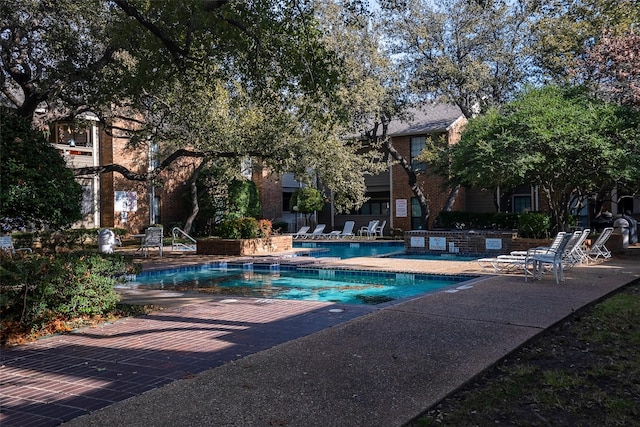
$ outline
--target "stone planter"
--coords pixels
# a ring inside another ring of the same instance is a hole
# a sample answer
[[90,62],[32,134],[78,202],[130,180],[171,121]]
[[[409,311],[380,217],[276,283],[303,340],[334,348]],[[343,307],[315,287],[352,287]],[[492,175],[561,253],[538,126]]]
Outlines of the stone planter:
[[268,238],[244,239],[225,239],[215,238],[201,239],[197,241],[197,254],[206,255],[227,255],[234,256],[263,255],[272,254],[292,249],[292,237],[289,235],[285,236],[272,236]]

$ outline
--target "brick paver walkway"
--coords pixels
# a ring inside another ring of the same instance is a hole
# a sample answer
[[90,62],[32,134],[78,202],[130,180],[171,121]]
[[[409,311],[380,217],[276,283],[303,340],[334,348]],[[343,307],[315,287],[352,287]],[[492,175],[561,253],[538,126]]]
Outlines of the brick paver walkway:
[[131,318],[93,328],[82,329],[74,333],[46,338],[31,344],[3,350],[0,359],[0,423],[2,427],[52,426],[164,385],[175,380],[186,378],[239,358],[312,333],[362,315],[375,309],[369,306],[339,306],[327,303],[235,298],[217,299],[156,312],[140,318]]

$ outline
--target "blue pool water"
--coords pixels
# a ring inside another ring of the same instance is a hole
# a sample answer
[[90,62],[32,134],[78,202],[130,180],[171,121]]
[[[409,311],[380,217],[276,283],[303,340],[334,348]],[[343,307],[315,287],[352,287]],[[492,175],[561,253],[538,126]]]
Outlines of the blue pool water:
[[404,251],[404,242],[400,241],[386,242],[354,242],[349,240],[337,242],[316,242],[310,241],[294,242],[293,247],[298,249],[302,248],[317,249],[310,252],[309,255],[316,257],[336,257],[346,259],[356,257],[371,257],[382,256],[396,253],[400,253]]
[[125,283],[123,287],[206,293],[220,295],[229,295],[279,299],[332,302],[350,304],[377,304],[419,295],[458,284],[474,278],[469,276],[442,276],[423,274],[359,271],[353,270],[328,270],[309,268],[287,268],[272,266],[257,266],[253,269],[213,264],[195,269],[169,270],[162,272],[142,272],[132,281]]

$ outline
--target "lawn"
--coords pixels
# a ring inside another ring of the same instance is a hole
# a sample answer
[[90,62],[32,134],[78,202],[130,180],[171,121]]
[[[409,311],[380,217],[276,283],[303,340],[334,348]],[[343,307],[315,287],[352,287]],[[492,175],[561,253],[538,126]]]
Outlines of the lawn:
[[640,426],[640,293],[640,278],[607,299],[575,315],[548,331],[498,363],[469,384],[448,397],[414,421],[408,426],[487,426],[491,425],[528,426]]

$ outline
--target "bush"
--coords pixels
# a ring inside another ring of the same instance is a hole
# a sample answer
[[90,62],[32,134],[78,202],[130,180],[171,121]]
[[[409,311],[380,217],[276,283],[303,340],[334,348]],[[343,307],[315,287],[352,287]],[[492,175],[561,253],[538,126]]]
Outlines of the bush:
[[436,227],[441,228],[475,230],[489,229],[506,230],[518,229],[518,214],[498,212],[499,213],[484,213],[460,211],[452,211],[444,212],[440,212],[436,220]]
[[[57,231],[27,232],[12,233],[15,246],[35,248],[37,243],[40,247],[40,252],[49,253],[54,253],[59,251],[60,249],[73,250],[85,249],[89,247],[97,247],[100,228],[82,228],[78,229],[70,229]],[[117,236],[121,238],[129,232],[125,228],[111,228]]]
[[0,314],[4,322],[19,323],[23,329],[32,332],[37,332],[54,319],[70,320],[81,316],[105,314],[113,310],[119,298],[113,286],[127,274],[135,273],[136,269],[130,259],[120,254],[109,255],[77,252],[51,256],[35,255],[15,256],[1,256],[0,261],[0,282],[2,286],[0,297]]
[[288,231],[288,223],[283,221],[274,221],[272,224],[272,229],[274,233],[278,233],[280,234],[287,233]]
[[551,224],[551,219],[549,215],[542,213],[524,213],[519,216],[518,234],[520,237],[529,238],[547,238],[549,235]]
[[259,222],[255,218],[249,217],[243,217],[243,218],[223,220],[217,227],[219,237],[229,239],[250,239],[260,237],[268,237],[271,232],[271,222],[268,220],[262,220]]

